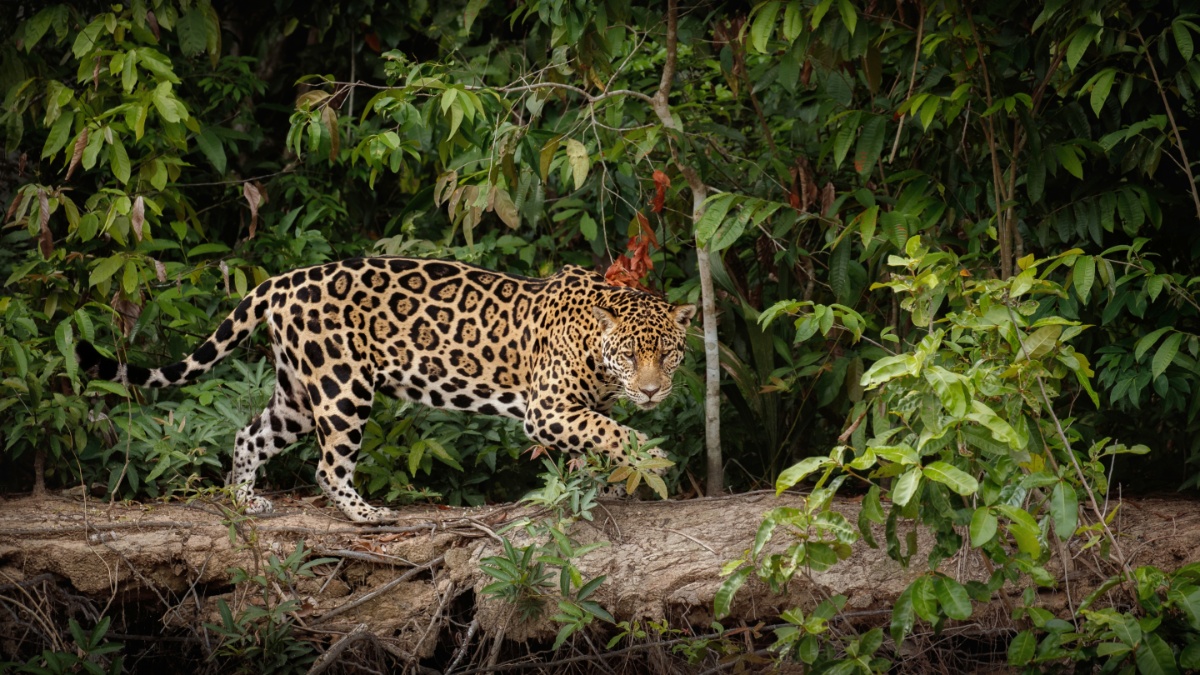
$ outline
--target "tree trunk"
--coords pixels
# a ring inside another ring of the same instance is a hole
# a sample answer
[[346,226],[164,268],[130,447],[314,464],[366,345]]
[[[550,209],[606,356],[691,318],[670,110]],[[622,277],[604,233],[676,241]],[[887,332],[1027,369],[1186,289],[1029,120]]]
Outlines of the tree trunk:
[[[31,624],[41,634],[55,621],[110,615],[128,650],[166,643],[188,658],[203,659],[219,640],[203,623],[221,624],[215,601],[225,599],[235,612],[264,595],[249,581],[233,587],[231,568],[255,569],[273,554],[284,559],[301,540],[312,554],[336,560],[314,569],[315,577],[292,577],[270,584],[273,598],[298,600],[296,635],[322,651],[350,648],[359,658],[373,648],[413,668],[443,668],[458,656],[460,673],[538,653],[543,660],[582,653],[597,659],[663,658],[662,670],[690,671],[664,644],[681,644],[682,632],[617,643],[610,652],[600,649],[617,629],[598,620],[569,641],[574,650],[547,651],[561,624],[554,621],[558,573],[554,568],[546,611],[537,619],[524,620],[509,603],[482,591],[494,579],[480,570],[481,559],[503,552],[495,531],[518,518],[535,515],[530,508],[508,505],[464,510],[425,506],[402,509],[406,519],[394,527],[361,527],[339,521],[331,510],[304,505],[281,508],[281,516],[241,521],[234,542],[216,504],[125,506],[53,497],[0,501],[0,607],[35,607],[37,616],[0,610],[0,662],[27,653]],[[799,495],[751,494],[681,501],[605,502],[593,511],[594,522],[578,521],[569,534],[580,543],[610,542],[576,561],[584,579],[607,576],[592,598],[621,621],[662,621],[693,636],[711,633],[713,599],[724,562],[741,558],[751,546],[762,514],[778,505],[798,506]],[[783,610],[798,606],[807,609],[835,593],[849,598],[842,618],[848,630],[890,624],[890,606],[905,586],[922,573],[931,538],[918,528],[918,549],[907,569],[859,541],[851,558],[822,573],[798,574],[785,595],[775,595],[753,578],[739,593],[723,626],[773,624]],[[1200,509],[1189,499],[1126,500],[1113,524],[1134,566],[1153,564],[1169,570],[1194,559],[1200,547]],[[1092,551],[1063,550],[1049,564],[1062,581],[1056,590],[1040,589],[1038,603],[1063,617],[1113,568]],[[1020,588],[1009,587],[1010,594],[989,605],[977,605],[972,619],[947,625],[944,634],[1007,639],[1018,630],[1003,605],[1018,603]],[[943,562],[941,571],[961,581],[986,578],[988,572],[977,551],[965,548],[956,558]],[[769,630],[744,637],[750,654],[770,644]],[[833,505],[854,522],[859,506],[840,500]],[[509,533],[517,547],[530,543],[519,527]],[[1075,556],[1067,577],[1058,561],[1062,555]],[[938,655],[923,654],[922,669]]]

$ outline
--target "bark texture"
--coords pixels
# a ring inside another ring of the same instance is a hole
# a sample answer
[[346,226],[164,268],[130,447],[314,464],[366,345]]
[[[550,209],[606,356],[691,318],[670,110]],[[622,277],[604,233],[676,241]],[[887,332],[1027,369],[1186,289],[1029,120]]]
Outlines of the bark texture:
[[[553,602],[541,620],[521,620],[509,604],[481,592],[493,580],[479,570],[480,559],[502,551],[495,531],[517,518],[536,515],[526,507],[499,506],[470,509],[412,507],[405,510],[406,521],[390,527],[361,527],[339,520],[331,511],[302,502],[280,503],[281,515],[242,522],[231,542],[230,525],[215,504],[112,505],[59,496],[0,501],[0,599],[27,604],[38,584],[53,583],[110,608],[138,604],[170,633],[216,621],[215,598],[238,599],[230,580],[230,568],[252,569],[271,552],[283,558],[302,540],[316,554],[338,559],[281,593],[301,601],[300,622],[310,630],[364,637],[362,626],[388,649],[416,662],[464,641],[469,633],[479,646],[521,643],[546,643],[557,632]],[[745,555],[764,512],[779,505],[799,505],[799,496],[757,493],[716,498],[659,502],[607,502],[594,511],[595,522],[578,521],[571,533],[580,542],[609,541],[577,562],[585,578],[608,575],[593,598],[620,620],[653,619],[700,633],[708,632],[721,564]],[[725,627],[774,621],[782,609],[797,606],[809,608],[834,593],[848,596],[847,613],[857,624],[888,625],[891,602],[912,579],[923,572],[930,539],[918,528],[919,549],[908,570],[860,542],[852,557],[826,572],[802,576],[780,597],[752,578],[738,595]],[[1169,569],[1197,559],[1200,551],[1200,509],[1194,500],[1143,499],[1125,502],[1113,526],[1134,566],[1152,564]],[[1057,589],[1043,591],[1043,606],[1067,610],[1115,568],[1090,552],[1067,551],[1063,546],[1051,566],[1063,581]],[[943,564],[942,571],[961,580],[986,578],[987,573],[978,555],[969,549]],[[20,628],[20,613],[0,614],[0,657],[12,654]],[[963,623],[982,626],[989,611],[1004,617],[1003,599]],[[853,521],[859,508],[852,502],[834,505]],[[516,544],[528,543],[519,529],[512,536]],[[1067,576],[1060,561],[1069,559]]]

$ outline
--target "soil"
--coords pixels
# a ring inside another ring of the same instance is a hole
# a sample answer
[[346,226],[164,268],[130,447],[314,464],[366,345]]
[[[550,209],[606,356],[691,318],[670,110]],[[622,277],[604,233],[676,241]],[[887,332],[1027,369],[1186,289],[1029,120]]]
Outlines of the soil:
[[[68,617],[88,626],[102,615],[115,617],[110,638],[127,644],[126,666],[136,671],[183,657],[191,670],[219,670],[211,652],[219,642],[219,599],[236,609],[294,598],[295,635],[322,656],[312,668],[324,670],[338,657],[343,669],[349,654],[416,672],[442,672],[456,660],[457,672],[527,662],[531,656],[560,664],[545,671],[587,671],[585,658],[565,663],[561,659],[600,652],[615,630],[598,622],[558,654],[547,651],[561,624],[552,620],[554,604],[536,620],[522,617],[511,604],[482,590],[495,579],[480,571],[480,560],[502,553],[498,530],[522,518],[539,517],[530,507],[508,505],[467,508],[405,507],[402,520],[388,527],[366,527],[346,522],[335,511],[304,501],[276,497],[276,515],[231,521],[228,510],[216,502],[119,504],[52,495],[0,500],[0,660],[24,660],[52,646]],[[620,621],[665,622],[670,630],[641,639],[648,648],[617,652],[638,641],[619,642],[608,667],[637,658],[642,667],[686,673],[718,664],[714,653],[690,664],[673,649],[684,637],[711,633],[713,600],[723,563],[745,556],[764,513],[779,505],[799,506],[798,494],[751,493],[720,498],[679,501],[607,501],[593,511],[594,521],[575,522],[570,535],[580,543],[609,542],[575,561],[584,579],[607,576],[592,598]],[[744,626],[745,666],[756,664],[753,653],[770,644],[769,628],[788,607],[809,609],[832,594],[848,597],[839,631],[889,625],[893,599],[917,576],[926,572],[930,537],[918,528],[918,550],[907,569],[860,541],[851,558],[826,571],[797,576],[785,593],[777,596],[753,577],[737,596],[724,628]],[[1169,570],[1200,558],[1200,503],[1176,498],[1126,500],[1112,525],[1132,566],[1153,565]],[[962,668],[953,652],[967,642],[1003,663],[1003,643],[1016,629],[1008,618],[1015,595],[978,608],[971,620],[949,625],[925,645],[903,668]],[[1116,568],[1095,554],[1061,548],[1049,566],[1062,583],[1040,592],[1039,604],[1062,615]],[[284,559],[301,543],[315,556],[334,560],[314,567],[314,576],[271,582],[268,594],[253,582],[234,583],[235,569],[260,573],[271,555]],[[967,549],[941,565],[941,571],[960,580],[985,579],[989,572],[977,552]],[[854,523],[859,506],[846,500],[833,505]],[[530,542],[523,528],[506,532],[518,547]],[[955,638],[948,653],[925,649],[948,639]],[[128,651],[145,649],[137,660]]]

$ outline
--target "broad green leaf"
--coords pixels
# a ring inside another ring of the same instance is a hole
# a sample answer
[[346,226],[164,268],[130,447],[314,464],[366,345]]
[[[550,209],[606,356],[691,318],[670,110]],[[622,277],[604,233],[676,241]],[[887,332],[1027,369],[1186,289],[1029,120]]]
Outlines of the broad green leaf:
[[89,286],[95,286],[109,279],[124,265],[125,257],[119,254],[100,261],[92,271],[89,276]]
[[722,193],[711,197],[705,202],[703,215],[696,224],[696,235],[697,243],[702,246],[706,246],[718,227],[724,220],[737,195],[730,193]]
[[1183,333],[1175,332],[1166,338],[1156,352],[1151,362],[1152,372],[1152,377],[1156,378],[1163,374],[1174,358],[1178,351],[1178,349],[1183,337]]
[[181,15],[176,24],[176,33],[179,39],[180,49],[185,56],[195,56],[204,52],[207,45],[207,24],[202,8],[195,6]]
[[1178,675],[1179,671],[1172,648],[1156,633],[1146,634],[1141,648],[1137,650],[1136,660],[1139,675]]
[[574,181],[574,185],[576,190],[580,189],[586,179],[590,169],[590,161],[586,147],[580,142],[574,139],[566,139],[566,154],[571,168]]
[[890,627],[890,633],[898,649],[905,636],[910,633],[915,623],[915,614],[912,596],[914,587],[910,584],[897,598],[893,605],[893,609]]
[[781,473],[776,482],[777,495],[797,484],[810,474],[825,466],[832,464],[833,460],[827,457],[808,457],[785,470]]
[[879,210],[879,205],[874,205],[869,207],[861,213],[857,219],[861,238],[864,247],[868,247],[873,237],[876,229]]
[[1051,494],[1050,505],[1050,512],[1055,524],[1055,530],[1059,538],[1065,541],[1074,535],[1078,521],[1078,496],[1073,486],[1068,483],[1061,481],[1055,485]]
[[1189,31],[1186,21],[1176,18],[1172,23],[1172,32],[1176,43],[1184,62],[1190,61],[1194,51],[1192,38]]
[[939,617],[938,608],[939,604],[933,581],[929,576],[920,576],[911,584],[913,607],[917,615],[926,621],[932,623],[937,621]]
[[912,447],[905,444],[891,446],[872,446],[868,449],[873,451],[877,456],[892,462],[904,465],[915,465],[919,463],[919,457],[916,451]]
[[714,597],[714,619],[720,620],[729,614],[732,601],[735,594],[745,582],[753,568],[748,566],[743,566],[722,582]]
[[105,18],[101,16],[90,23],[78,34],[71,49],[76,60],[82,60],[82,58],[93,51],[97,46],[97,42],[101,33],[105,27]]
[[1063,325],[1048,325],[1040,328],[1023,341],[1023,348],[1018,356],[1018,360],[1026,358],[1030,360],[1036,360],[1046,355],[1056,346],[1063,331]]
[[66,111],[59,116],[52,126],[45,143],[42,151],[41,158],[52,157],[64,147],[70,137],[75,117],[74,111]]
[[978,481],[971,475],[944,461],[935,461],[922,469],[923,474],[930,480],[944,484],[957,493],[964,496],[974,495],[979,489]]
[[794,42],[804,29],[804,22],[802,10],[802,3],[798,0],[791,0],[785,8],[782,26],[783,36],[789,43]]
[[967,419],[985,426],[991,433],[994,439],[1007,445],[1014,450],[1021,450],[1025,445],[1024,440],[1008,422],[1001,418],[989,407],[977,399],[971,399],[972,412],[967,415]]
[[209,128],[205,127],[202,132],[196,135],[196,140],[197,146],[212,165],[218,174],[224,174],[227,160],[224,145],[213,131]]
[[966,415],[968,404],[968,391],[965,385],[966,377],[948,370],[940,366],[932,366],[924,369],[924,377],[933,387],[943,406],[953,417],[960,418]]
[[1067,48],[1066,57],[1068,68],[1073,72],[1088,48],[1101,28],[1091,24],[1084,24],[1077,31],[1072,38],[1070,43]]
[[848,32],[852,35],[855,33],[857,21],[857,14],[851,0],[839,0],[839,12]]
[[993,539],[998,529],[998,520],[988,507],[978,507],[973,514],[970,526],[970,539],[973,547],[981,547]]
[[772,0],[761,5],[754,19],[750,32],[751,45],[758,53],[766,53],[769,40],[775,29],[776,18],[782,3],[776,0]]
[[1024,666],[1030,663],[1034,655],[1037,644],[1037,640],[1035,634],[1030,630],[1023,630],[1014,637],[1010,643],[1008,649],[1008,665],[1016,667]]
[[1080,158],[1081,151],[1076,146],[1066,145],[1060,145],[1055,148],[1056,155],[1061,165],[1072,175],[1078,179],[1083,179],[1083,170]]
[[119,137],[114,135],[112,144],[110,147],[110,167],[115,177],[123,184],[127,184],[129,180],[131,172],[131,168],[130,161],[124,146]]
[[1079,256],[1074,264],[1073,273],[1073,281],[1076,293],[1082,303],[1086,305],[1088,303],[1089,295],[1095,279],[1096,272],[1095,259],[1091,256]]
[[1135,361],[1141,361],[1143,356],[1157,341],[1162,335],[1174,328],[1174,326],[1169,325],[1157,329],[1154,331],[1141,337],[1135,345],[1134,352]]
[[949,618],[957,620],[965,620],[971,617],[973,609],[970,597],[965,587],[953,579],[946,577],[939,576],[932,579],[937,599],[941,606],[943,613]]
[[920,469],[914,466],[904,472],[894,483],[891,493],[891,498],[894,503],[899,506],[904,506],[911,500],[918,490],[922,473]]
[[882,358],[875,362],[862,376],[860,383],[864,389],[871,389],[890,380],[907,375],[916,375],[920,366],[915,357],[911,354],[906,353]]
[[1007,528],[1015,538],[1020,551],[1036,558],[1040,554],[1041,546],[1038,538],[1040,531],[1037,522],[1028,512],[1021,508],[1005,504],[1001,504],[993,507],[1011,520]]
[[1090,96],[1090,104],[1095,114],[1099,117],[1101,111],[1108,97],[1114,81],[1117,71],[1113,68],[1107,68],[1100,72],[1094,79]]

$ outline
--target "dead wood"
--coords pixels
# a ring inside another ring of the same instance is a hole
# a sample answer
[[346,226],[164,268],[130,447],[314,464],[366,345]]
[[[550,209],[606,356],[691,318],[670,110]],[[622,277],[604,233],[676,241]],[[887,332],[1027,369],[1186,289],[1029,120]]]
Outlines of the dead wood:
[[[196,508],[181,504],[115,505],[51,496],[0,501],[0,599],[29,606],[28,594],[53,582],[102,608],[140,604],[139,613],[156,615],[160,626],[199,643],[216,639],[197,627],[217,620],[215,598],[234,598],[230,569],[252,569],[270,554],[285,558],[301,540],[316,555],[339,559],[278,593],[301,602],[297,625],[342,650],[376,643],[382,651],[410,656],[412,668],[440,652],[443,663],[466,671],[487,666],[504,645],[525,644],[544,650],[557,631],[553,602],[541,620],[521,621],[507,603],[480,592],[492,579],[478,569],[481,559],[501,552],[496,530],[534,511],[512,505],[471,509],[424,506],[404,509],[406,520],[390,527],[354,527],[325,509],[281,504],[279,517],[239,523],[234,541],[217,508]],[[663,620],[694,635],[708,633],[721,564],[745,556],[764,512],[779,505],[799,505],[799,496],[757,493],[719,498],[661,502],[608,502],[594,512],[595,522],[577,521],[570,534],[581,543],[610,542],[577,562],[585,578],[608,575],[593,598],[620,620]],[[848,596],[844,621],[860,626],[887,624],[893,600],[915,577],[927,571],[928,535],[917,527],[919,549],[907,569],[860,541],[852,557],[827,571],[797,577],[785,595],[776,596],[754,579],[742,589],[724,626],[772,624],[783,610],[797,605],[808,609],[834,593]],[[1158,498],[1125,501],[1113,525],[1133,566],[1152,564],[1169,570],[1198,559],[1200,548],[1200,509],[1194,500]],[[1091,552],[1059,546],[1050,567],[1062,580],[1058,588],[1040,591],[1042,605],[1063,615],[1115,568]],[[978,553],[966,547],[958,556],[942,563],[941,571],[962,581],[987,578],[987,570]],[[984,633],[1009,625],[1001,602],[946,630]],[[18,612],[0,613],[0,660],[14,655]],[[845,500],[834,505],[854,522],[859,506]],[[516,544],[529,543],[523,530],[509,532]],[[607,638],[599,635],[591,644],[603,646]],[[1064,576],[1063,556],[1072,558]]]

